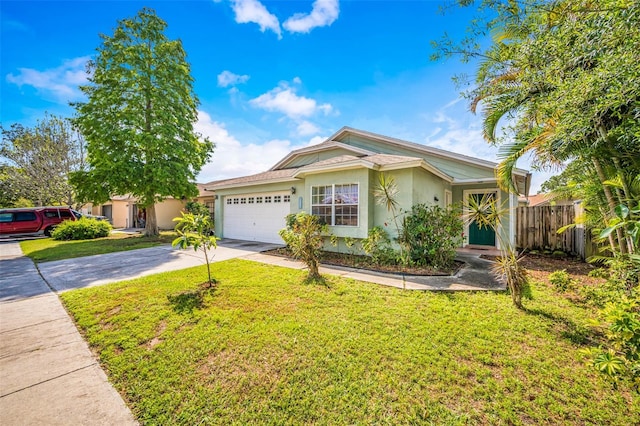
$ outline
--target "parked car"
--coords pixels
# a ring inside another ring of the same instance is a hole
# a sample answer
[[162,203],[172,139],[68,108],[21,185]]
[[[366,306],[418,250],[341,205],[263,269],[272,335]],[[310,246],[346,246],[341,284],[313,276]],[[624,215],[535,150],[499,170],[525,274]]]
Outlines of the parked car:
[[0,209],[0,236],[32,236],[43,235],[50,236],[54,228],[64,220],[76,220],[77,218],[69,207],[62,207],[54,206],[52,207],[18,208],[6,209]]

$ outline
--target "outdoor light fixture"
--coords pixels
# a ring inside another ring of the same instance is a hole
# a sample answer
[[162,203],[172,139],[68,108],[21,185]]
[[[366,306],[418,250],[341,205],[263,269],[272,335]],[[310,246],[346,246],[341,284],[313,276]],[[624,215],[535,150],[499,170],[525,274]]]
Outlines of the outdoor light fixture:
[[434,196],[434,200],[435,202],[439,202],[439,198],[436,196]]
[[296,187],[293,187],[292,185],[291,190],[291,194],[296,194]]

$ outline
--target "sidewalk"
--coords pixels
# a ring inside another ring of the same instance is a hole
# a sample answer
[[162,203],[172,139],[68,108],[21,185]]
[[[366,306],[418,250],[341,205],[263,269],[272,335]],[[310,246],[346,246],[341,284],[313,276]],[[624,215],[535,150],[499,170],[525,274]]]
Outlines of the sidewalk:
[[42,279],[31,260],[23,256],[17,242],[0,242],[0,422],[3,426],[16,425],[127,425],[137,424],[120,396],[111,385],[59,300]]

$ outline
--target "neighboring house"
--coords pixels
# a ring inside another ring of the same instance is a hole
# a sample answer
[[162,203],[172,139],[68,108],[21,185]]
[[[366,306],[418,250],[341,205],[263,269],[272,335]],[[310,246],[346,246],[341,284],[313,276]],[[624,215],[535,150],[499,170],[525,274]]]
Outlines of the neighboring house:
[[199,194],[195,201],[206,205],[209,210],[212,221],[214,217],[215,196],[214,192],[206,189],[206,185],[204,184],[197,183]]
[[[216,234],[221,237],[278,243],[282,243],[277,231],[285,227],[285,215],[304,211],[321,216],[330,226],[331,232],[339,237],[367,238],[368,230],[376,226],[383,226],[393,236],[395,232],[391,215],[384,206],[376,204],[372,192],[378,181],[378,174],[384,173],[394,177],[399,189],[398,199],[402,210],[409,210],[413,205],[422,203],[444,207],[457,202],[465,202],[470,198],[492,193],[501,205],[508,206],[510,212],[499,231],[511,241],[515,240],[515,210],[518,204],[518,195],[507,193],[497,188],[495,173],[496,163],[356,129],[344,127],[324,142],[291,152],[268,171],[254,175],[213,182],[205,185],[206,190],[215,191]],[[494,231],[471,224],[465,231],[465,245],[492,247],[500,246]],[[513,179],[520,193],[527,194],[531,176],[526,170],[514,169]]]
[[[145,212],[137,205],[137,199],[132,196],[126,195],[124,196],[113,196],[110,201],[101,205],[92,206],[90,214],[106,216],[115,228],[144,228]],[[163,201],[156,204],[156,218],[159,229],[173,229],[175,225],[173,218],[178,217],[185,206],[185,201],[172,198],[168,198]]]
[[520,206],[532,207],[537,206],[552,206],[559,205],[557,206],[568,205],[574,205],[576,201],[572,200],[558,198],[554,198],[552,194],[544,193],[538,193],[538,194],[527,196],[529,197],[520,197],[519,202]]

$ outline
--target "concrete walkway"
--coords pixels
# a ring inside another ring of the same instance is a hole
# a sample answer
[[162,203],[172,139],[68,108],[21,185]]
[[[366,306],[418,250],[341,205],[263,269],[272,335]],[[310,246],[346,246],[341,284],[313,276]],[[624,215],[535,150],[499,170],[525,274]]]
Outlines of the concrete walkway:
[[0,424],[4,426],[15,425],[132,425],[137,424],[120,396],[111,385],[59,300],[42,279],[31,260],[23,256],[18,243],[2,242],[0,246]]

